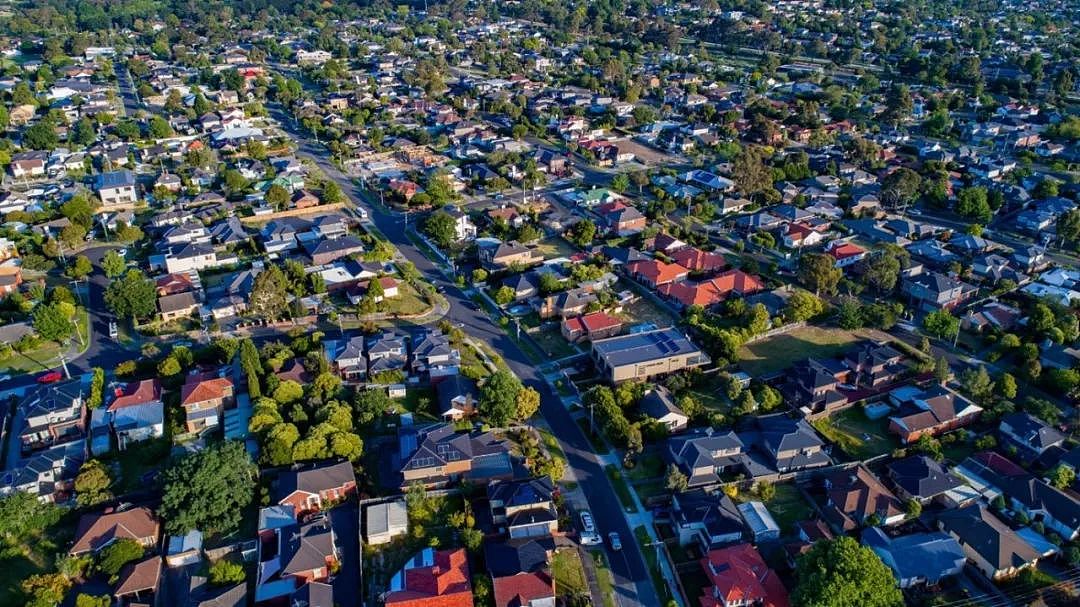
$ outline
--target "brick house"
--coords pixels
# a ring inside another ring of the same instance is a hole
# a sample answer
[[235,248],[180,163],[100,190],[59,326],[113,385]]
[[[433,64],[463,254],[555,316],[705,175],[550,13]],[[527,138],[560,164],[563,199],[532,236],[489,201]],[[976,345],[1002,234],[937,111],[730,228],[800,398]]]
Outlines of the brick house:
[[621,331],[623,324],[621,320],[603,311],[599,311],[563,320],[561,324],[561,331],[564,338],[571,342],[586,341],[615,336]]
[[658,260],[643,260],[627,264],[626,271],[634,279],[655,289],[663,285],[683,280],[688,276],[689,270],[681,265],[673,263],[668,263]]
[[160,535],[161,523],[154,513],[147,507],[135,507],[121,512],[111,511],[83,515],[79,521],[72,546],[69,551],[69,555],[76,556],[87,554],[95,554],[119,539],[132,539],[147,548],[154,548]]
[[290,470],[283,472],[277,479],[275,491],[275,502],[280,505],[291,504],[298,515],[321,510],[330,503],[341,500],[355,493],[357,484],[352,466],[348,461],[335,463],[325,462],[295,466]]
[[410,559],[403,568],[392,577],[387,591],[383,596],[383,603],[388,607],[473,607],[473,598],[466,552],[462,548],[436,551],[432,548],[425,548]]
[[185,411],[185,422],[186,432],[195,433],[219,425],[225,406],[231,404],[234,398],[234,386],[232,381],[227,378],[195,374],[188,377],[181,389],[181,405]]
[[934,435],[967,425],[977,419],[983,409],[943,386],[935,386],[927,390],[902,397],[890,395],[890,400],[899,405],[897,412],[889,418],[889,431],[898,435],[905,445],[918,440],[923,435]]

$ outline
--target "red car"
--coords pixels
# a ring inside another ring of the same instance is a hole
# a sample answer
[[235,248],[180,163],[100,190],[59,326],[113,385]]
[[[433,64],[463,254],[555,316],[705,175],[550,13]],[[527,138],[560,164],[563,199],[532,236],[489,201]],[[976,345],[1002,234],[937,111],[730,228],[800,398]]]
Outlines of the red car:
[[55,371],[50,371],[43,374],[37,378],[37,382],[44,384],[54,383],[60,381],[63,377],[62,373],[57,370],[53,370]]

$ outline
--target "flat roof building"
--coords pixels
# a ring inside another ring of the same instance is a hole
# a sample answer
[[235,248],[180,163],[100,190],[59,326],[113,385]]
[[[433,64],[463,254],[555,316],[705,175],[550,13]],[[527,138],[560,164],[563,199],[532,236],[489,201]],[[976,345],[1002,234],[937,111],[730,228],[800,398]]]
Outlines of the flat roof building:
[[612,383],[636,379],[640,380],[685,369],[704,365],[710,362],[709,358],[683,334],[673,328],[656,330],[599,340],[592,342],[592,358],[601,372]]

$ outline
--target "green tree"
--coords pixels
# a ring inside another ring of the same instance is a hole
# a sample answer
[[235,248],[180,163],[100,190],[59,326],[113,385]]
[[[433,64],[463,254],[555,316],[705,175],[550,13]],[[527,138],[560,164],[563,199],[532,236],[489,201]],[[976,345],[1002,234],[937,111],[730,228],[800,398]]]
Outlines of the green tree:
[[947,382],[951,374],[951,369],[945,356],[941,355],[935,360],[934,369],[934,375],[937,382],[943,385]]
[[880,251],[872,254],[860,261],[859,269],[865,281],[880,293],[889,293],[894,289],[899,278],[901,270],[901,261],[895,256],[890,254],[886,251]]
[[982,224],[987,224],[993,215],[993,212],[990,207],[987,196],[987,191],[985,187],[970,187],[962,190],[957,194],[956,212],[966,218],[974,220]]
[[825,308],[824,302],[818,297],[807,291],[801,290],[796,290],[790,297],[784,309],[783,314],[786,319],[792,322],[799,322],[808,320],[822,313]]
[[92,272],[93,268],[92,264],[88,258],[83,255],[78,255],[73,261],[67,272],[69,276],[78,280],[81,280],[87,276]]
[[763,147],[757,146],[745,146],[732,163],[732,178],[740,192],[751,199],[756,200],[759,194],[764,194],[772,190],[773,182],[772,171],[766,163],[767,155]]
[[111,281],[106,289],[104,299],[107,306],[116,316],[135,319],[148,317],[155,312],[157,297],[155,283],[147,277],[140,269],[129,269],[120,279]]
[[1071,487],[1076,480],[1076,472],[1071,468],[1063,464],[1059,464],[1050,474],[1048,478],[1051,484],[1055,487],[1063,490]]
[[494,297],[495,302],[500,305],[506,305],[515,300],[515,292],[511,287],[503,285],[495,292]]
[[976,369],[967,369],[961,373],[960,380],[961,384],[967,393],[971,395],[973,399],[980,403],[987,403],[994,395],[995,384],[987,371],[985,366],[981,365]]
[[85,147],[93,143],[98,136],[91,120],[86,117],[82,117],[77,121],[72,129],[69,139],[80,146]]
[[810,253],[802,256],[799,263],[798,272],[799,280],[817,295],[834,293],[843,273],[841,269],[836,267],[834,258],[828,254],[818,253]]
[[59,140],[53,120],[49,118],[43,118],[25,130],[23,137],[23,145],[29,149],[38,150],[54,150],[59,144]]
[[923,321],[923,329],[928,335],[942,339],[952,338],[958,332],[960,325],[960,321],[946,310],[937,310],[927,315]]
[[456,223],[453,217],[444,211],[436,211],[429,216],[425,221],[423,228],[424,233],[430,238],[439,246],[445,249],[455,242],[456,238]]
[[1080,240],[1080,209],[1073,208],[1058,217],[1056,224],[1056,232],[1059,238],[1063,242],[1067,242],[1074,245]]
[[145,549],[138,541],[128,538],[121,538],[103,549],[98,556],[97,568],[111,578],[119,573],[124,565],[142,558]]
[[92,459],[82,465],[74,482],[77,504],[84,508],[93,506],[109,500],[113,497],[110,489],[112,482],[108,469],[100,460]]
[[297,427],[291,423],[278,423],[271,428],[267,435],[263,445],[262,456],[263,461],[272,466],[279,466],[293,463],[293,456],[294,448],[300,437]]
[[516,399],[515,419],[521,421],[525,421],[533,417],[539,409],[541,401],[541,397],[538,391],[530,387],[522,387],[517,394]]
[[391,408],[392,403],[384,389],[380,388],[358,390],[354,399],[353,406],[356,416],[357,423],[363,426],[369,424]]
[[798,583],[792,595],[793,604],[821,607],[903,607],[904,601],[891,570],[870,548],[862,546],[851,537],[841,536],[836,539],[817,541],[808,552],[799,558],[796,567]]
[[70,317],[63,309],[64,303],[52,303],[48,304],[39,304],[33,311],[33,326],[36,333],[43,339],[60,343],[74,335],[75,327]]
[[62,602],[72,586],[72,581],[65,575],[58,573],[32,575],[21,582],[20,587],[24,594],[28,597],[24,607],[56,607]]
[[203,450],[183,456],[165,470],[163,496],[159,513],[165,522],[165,532],[171,535],[182,535],[196,529],[208,534],[227,534],[238,529],[245,510],[253,501],[257,471],[242,443],[234,440],[211,445]]
[[518,378],[508,371],[500,370],[488,378],[480,389],[479,402],[479,411],[493,427],[504,427],[514,418],[517,408],[517,397],[522,387]]
[[335,181],[331,180],[327,180],[323,186],[322,195],[322,201],[329,204],[335,204],[344,201],[345,197],[340,185]]
[[888,174],[882,181],[881,198],[883,203],[890,207],[906,206],[915,200],[921,184],[921,178],[917,172],[905,167],[901,167]]
[[148,134],[151,139],[163,139],[173,137],[175,134],[171,126],[165,118],[158,116],[153,116],[148,123]]
[[112,279],[117,277],[123,274],[127,267],[127,263],[123,256],[119,254],[116,250],[109,250],[103,257],[101,263],[102,268],[107,278]]
[[225,559],[221,559],[213,563],[209,568],[209,574],[208,576],[210,584],[217,586],[222,586],[238,584],[245,581],[246,575],[242,565]]
[[249,308],[253,314],[268,319],[277,319],[284,316],[288,306],[287,281],[284,274],[277,265],[271,265],[256,276],[251,290]]
[[679,493],[685,491],[688,486],[688,477],[674,464],[670,464],[665,477],[665,486],[667,490],[673,493]]
[[569,232],[570,240],[581,247],[585,247],[591,244],[597,233],[597,226],[591,219],[583,219],[572,226]]
[[1018,389],[1016,380],[1012,374],[1008,373],[1003,373],[999,378],[996,385],[996,391],[999,396],[1010,400],[1016,397]]
[[92,595],[83,593],[79,593],[76,598],[75,607],[111,607],[112,602],[110,595]]

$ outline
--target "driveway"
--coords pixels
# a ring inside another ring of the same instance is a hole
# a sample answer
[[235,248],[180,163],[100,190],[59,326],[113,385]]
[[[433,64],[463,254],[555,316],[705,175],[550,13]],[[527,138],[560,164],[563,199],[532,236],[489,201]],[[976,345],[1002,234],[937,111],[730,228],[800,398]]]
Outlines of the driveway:
[[360,572],[359,507],[355,501],[350,501],[331,510],[329,514],[340,552],[341,566],[332,583],[335,605],[342,607],[359,607]]

